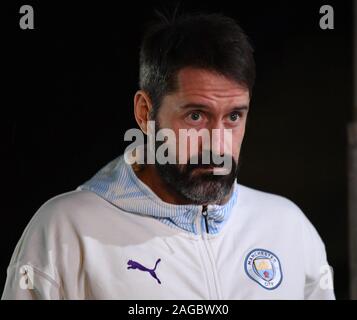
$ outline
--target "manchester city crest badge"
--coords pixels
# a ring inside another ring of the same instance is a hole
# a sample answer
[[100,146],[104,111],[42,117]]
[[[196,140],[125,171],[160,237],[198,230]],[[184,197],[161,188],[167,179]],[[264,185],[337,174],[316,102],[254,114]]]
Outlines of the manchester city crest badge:
[[264,288],[270,290],[274,289],[278,287],[282,281],[283,276],[280,262],[277,256],[273,253],[267,250],[263,249],[254,249],[248,253],[244,263],[246,272],[249,278],[250,278],[256,282]]

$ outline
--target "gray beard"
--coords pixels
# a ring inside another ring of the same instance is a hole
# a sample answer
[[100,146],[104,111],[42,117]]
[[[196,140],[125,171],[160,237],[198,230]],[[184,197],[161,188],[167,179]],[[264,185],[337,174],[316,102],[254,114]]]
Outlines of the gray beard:
[[238,166],[232,158],[232,166],[230,174],[224,175],[214,175],[211,173],[199,173],[193,174],[194,169],[203,165],[193,165],[189,163],[185,165],[167,164],[160,164],[155,161],[155,166],[157,171],[167,186],[194,204],[204,205],[210,203],[220,203],[231,191],[236,179],[238,171]]

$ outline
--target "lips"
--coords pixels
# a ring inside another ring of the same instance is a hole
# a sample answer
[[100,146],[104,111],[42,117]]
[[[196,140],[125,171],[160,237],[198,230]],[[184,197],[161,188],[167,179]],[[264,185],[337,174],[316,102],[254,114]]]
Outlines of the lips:
[[201,167],[192,168],[191,172],[197,173],[199,172],[213,174],[213,173],[216,175],[226,175],[230,173],[230,172],[227,168],[223,167],[213,166],[199,166]]

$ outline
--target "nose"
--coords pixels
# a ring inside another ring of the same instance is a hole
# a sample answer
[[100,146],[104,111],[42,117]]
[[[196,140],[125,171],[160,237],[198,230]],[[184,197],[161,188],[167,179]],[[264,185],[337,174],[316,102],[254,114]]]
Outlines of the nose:
[[211,149],[213,153],[220,156],[224,156],[224,154],[231,154],[232,150],[228,149],[231,147],[231,143],[232,135],[231,129],[226,129],[223,124],[219,121],[218,121],[210,128],[211,142]]

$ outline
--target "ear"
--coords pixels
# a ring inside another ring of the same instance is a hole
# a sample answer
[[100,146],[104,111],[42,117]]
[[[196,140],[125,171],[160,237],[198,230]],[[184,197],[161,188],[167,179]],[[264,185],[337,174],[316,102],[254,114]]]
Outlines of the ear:
[[134,97],[134,113],[136,121],[141,129],[146,135],[147,133],[147,123],[150,119],[150,113],[152,109],[152,105],[151,100],[147,94],[142,90],[138,90],[140,91],[137,91]]

